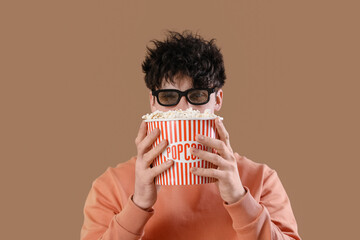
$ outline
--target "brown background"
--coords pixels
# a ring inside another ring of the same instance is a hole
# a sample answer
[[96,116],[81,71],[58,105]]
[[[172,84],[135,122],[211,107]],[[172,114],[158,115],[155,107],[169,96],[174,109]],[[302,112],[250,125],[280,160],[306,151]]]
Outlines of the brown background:
[[142,115],[149,112],[148,91],[145,87],[140,66],[145,54],[145,48],[151,39],[162,39],[166,29],[181,31],[185,29],[196,31],[208,39],[215,38],[224,55],[227,80],[224,90],[224,105],[220,113],[230,134],[232,147],[242,155],[276,169],[288,193],[303,239],[345,239],[357,236],[359,220],[358,168],[359,126],[359,5],[354,1],[189,1],[43,1],[2,1],[0,5],[1,43],[0,47],[1,161],[1,239],[78,239],[83,219],[82,209],[92,182],[110,166],[115,166],[136,154],[134,143]]

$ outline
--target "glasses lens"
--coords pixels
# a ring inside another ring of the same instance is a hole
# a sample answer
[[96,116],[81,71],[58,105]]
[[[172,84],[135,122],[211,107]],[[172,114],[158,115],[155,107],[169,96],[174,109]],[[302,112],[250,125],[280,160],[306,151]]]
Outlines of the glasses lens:
[[179,94],[177,92],[173,91],[166,91],[164,92],[159,92],[158,97],[159,102],[164,105],[172,105],[177,103],[179,96]]
[[208,100],[209,95],[207,90],[201,90],[195,89],[193,90],[188,92],[188,96],[187,96],[190,102],[196,104],[202,104],[207,102]]

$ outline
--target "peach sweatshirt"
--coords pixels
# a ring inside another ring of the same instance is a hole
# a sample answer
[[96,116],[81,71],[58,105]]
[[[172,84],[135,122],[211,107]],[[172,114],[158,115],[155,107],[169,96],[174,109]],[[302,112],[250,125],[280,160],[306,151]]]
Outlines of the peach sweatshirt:
[[221,199],[216,183],[187,186],[162,186],[158,194],[157,202],[149,212],[139,208],[132,202],[131,198],[134,191],[134,174],[136,157],[134,157],[127,162],[118,164],[115,168],[109,168],[93,182],[92,187],[87,197],[84,208],[84,221],[81,231],[81,240],[107,240],[154,239],[158,240],[167,239],[192,239],[196,240],[243,239],[249,240],[254,239],[266,240],[285,239],[300,239],[297,229],[297,224],[291,208],[290,202],[277,174],[265,164],[256,163],[245,157],[238,157],[238,168],[242,183],[246,190],[245,196],[238,202],[228,205]]

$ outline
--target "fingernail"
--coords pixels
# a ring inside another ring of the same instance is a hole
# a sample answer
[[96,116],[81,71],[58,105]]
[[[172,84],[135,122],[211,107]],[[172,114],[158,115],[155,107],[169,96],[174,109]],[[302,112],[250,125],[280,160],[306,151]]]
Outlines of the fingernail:
[[201,135],[197,135],[197,139],[199,140],[203,140],[204,138],[205,137]]
[[192,146],[191,151],[193,153],[197,153],[198,151],[198,149],[197,148],[193,148]]
[[193,173],[195,173],[197,170],[197,168],[193,167],[189,170]]
[[173,162],[173,160],[169,160],[165,163],[167,163],[167,165],[171,165]]

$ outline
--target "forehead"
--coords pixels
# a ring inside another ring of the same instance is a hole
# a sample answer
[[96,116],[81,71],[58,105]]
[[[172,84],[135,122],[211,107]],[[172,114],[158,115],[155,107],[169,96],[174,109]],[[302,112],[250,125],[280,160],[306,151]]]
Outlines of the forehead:
[[174,83],[170,82],[171,81],[167,81],[164,79],[163,78],[162,83],[161,88],[164,89],[176,89],[185,90],[193,87],[193,82],[191,78],[186,76],[184,77],[175,77],[174,79]]

